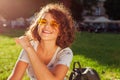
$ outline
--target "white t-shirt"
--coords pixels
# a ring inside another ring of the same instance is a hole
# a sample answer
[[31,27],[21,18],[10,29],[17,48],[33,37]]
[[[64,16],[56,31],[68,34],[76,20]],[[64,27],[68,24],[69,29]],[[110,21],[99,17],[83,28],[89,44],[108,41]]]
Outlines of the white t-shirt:
[[[50,70],[54,69],[56,65],[60,64],[67,65],[65,66],[69,67],[72,60],[73,54],[72,50],[68,47],[63,49],[62,49],[59,47],[58,47],[54,55],[51,60],[48,64],[47,66],[49,70]],[[29,60],[27,53],[24,51],[26,50],[22,50],[21,52],[18,60],[23,61],[29,64],[29,65],[27,69],[28,76],[29,76],[31,80],[36,80],[36,78],[34,72],[32,68],[32,66]],[[37,42],[33,42],[35,43],[31,43],[34,44],[33,46],[36,51],[38,44]]]

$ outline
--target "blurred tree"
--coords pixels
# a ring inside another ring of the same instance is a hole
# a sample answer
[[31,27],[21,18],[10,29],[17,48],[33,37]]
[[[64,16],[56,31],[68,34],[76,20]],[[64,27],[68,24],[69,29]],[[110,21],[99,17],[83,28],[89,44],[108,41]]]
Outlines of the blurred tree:
[[82,16],[83,10],[87,10],[89,13],[90,11],[89,15],[92,15],[92,6],[96,6],[97,5],[97,1],[99,0],[71,0],[71,4],[70,8],[72,12],[73,18],[77,21],[82,21],[83,20]]
[[83,19],[82,18],[83,6],[80,0],[72,0],[71,3],[70,10],[71,8],[72,15],[74,19],[74,20],[78,21],[82,21]]
[[53,2],[57,2],[59,1],[64,3],[64,5],[68,7],[72,12],[73,18],[78,21],[78,20],[82,20],[82,16],[81,16],[83,9],[83,4],[84,6],[84,7],[89,9],[90,7],[88,6],[92,4],[90,3],[93,3],[97,0],[8,0],[10,1],[6,0],[0,0],[0,14],[6,18],[9,19],[15,19],[21,17],[27,18],[33,15],[34,15],[34,13],[40,10],[41,6],[42,6],[48,3]]
[[106,10],[106,14],[108,14],[108,17],[111,19],[116,20],[120,20],[120,10],[119,12],[120,8],[120,0],[106,0],[104,4],[104,6]]
[[83,0],[83,3],[84,9],[88,11],[89,12],[88,15],[92,15],[92,10],[93,12],[92,7],[93,6],[97,6],[97,4],[98,0]]
[[90,6],[97,5],[98,0],[84,0],[83,4],[85,8],[86,9],[90,9],[92,7]]
[[63,3],[66,7],[70,8],[71,4],[71,0],[59,0],[59,2]]

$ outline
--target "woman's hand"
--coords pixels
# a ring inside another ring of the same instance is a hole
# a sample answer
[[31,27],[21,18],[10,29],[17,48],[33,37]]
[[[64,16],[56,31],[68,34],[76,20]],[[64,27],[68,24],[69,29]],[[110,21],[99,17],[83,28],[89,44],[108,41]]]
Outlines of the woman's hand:
[[22,48],[26,49],[26,48],[31,46],[29,39],[27,36],[22,36],[18,38],[15,38],[16,43],[22,46]]

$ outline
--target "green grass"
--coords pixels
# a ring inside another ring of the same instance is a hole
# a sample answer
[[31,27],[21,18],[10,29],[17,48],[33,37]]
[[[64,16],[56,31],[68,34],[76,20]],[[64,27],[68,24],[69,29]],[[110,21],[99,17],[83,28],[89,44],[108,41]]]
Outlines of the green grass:
[[[101,80],[111,80],[120,79],[120,34],[104,33],[100,33],[98,34],[94,33],[80,32],[82,33],[77,33],[76,36],[77,36],[75,41],[73,45],[72,44],[72,49],[74,53],[74,58],[72,63],[72,65],[74,61],[78,61],[80,62],[82,67],[88,67],[88,66],[93,68],[96,69],[99,74],[101,78]],[[71,67],[72,69],[72,66]]]
[[[18,30],[14,29],[10,29],[2,28],[2,30],[0,34],[0,80],[7,80],[7,78],[10,74],[12,70],[19,55],[21,48],[20,46],[16,45],[15,40],[14,42],[14,38],[19,36],[23,34],[24,32],[23,28],[22,30],[20,29]],[[27,77],[25,77],[24,80],[26,80]]]
[[[71,48],[73,50],[74,54],[73,60],[71,64],[70,69],[68,73],[68,76],[72,70],[73,67],[72,66],[74,61],[78,61],[80,62],[82,67],[90,67],[96,69],[99,74],[101,78],[101,80],[115,80],[120,79],[120,44],[120,34],[104,33],[96,33],[80,32],[82,33],[77,32],[76,34],[76,38]],[[15,44],[14,37],[17,37],[24,34],[24,30],[18,29],[20,30],[12,29],[3,29],[1,33],[0,34],[0,80],[6,80],[7,78],[10,74],[17,59],[19,55],[19,53],[21,49],[21,47]],[[29,79],[26,75],[23,80],[29,80]]]

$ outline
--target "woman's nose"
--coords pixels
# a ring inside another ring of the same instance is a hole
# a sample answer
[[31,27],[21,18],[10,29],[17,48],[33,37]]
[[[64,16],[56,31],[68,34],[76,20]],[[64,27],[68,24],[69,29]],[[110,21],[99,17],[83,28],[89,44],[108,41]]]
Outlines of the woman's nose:
[[51,29],[51,27],[50,23],[47,23],[44,27],[44,28],[49,29]]

